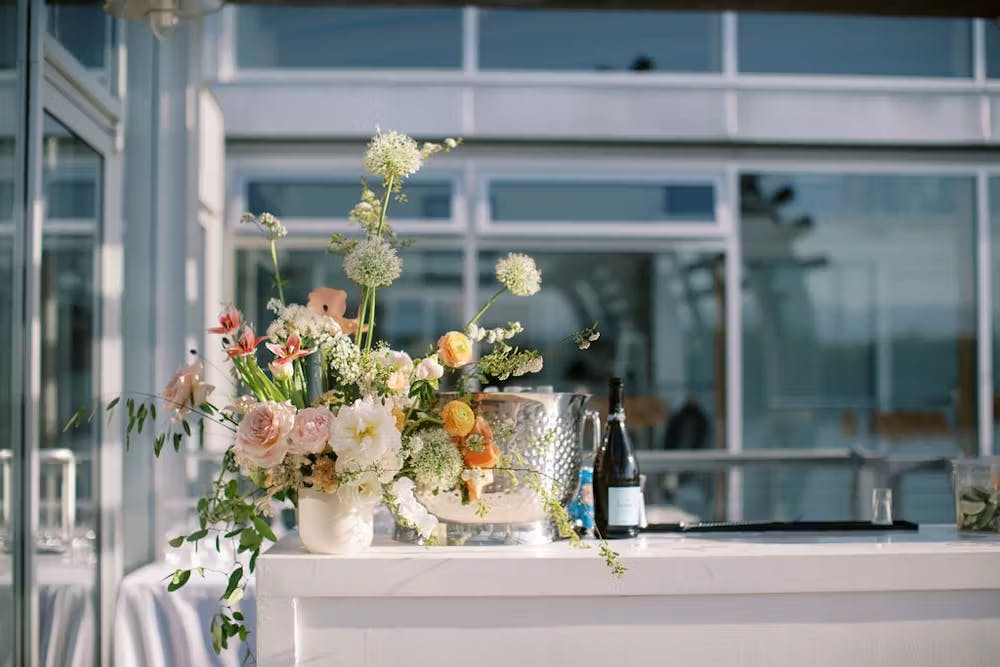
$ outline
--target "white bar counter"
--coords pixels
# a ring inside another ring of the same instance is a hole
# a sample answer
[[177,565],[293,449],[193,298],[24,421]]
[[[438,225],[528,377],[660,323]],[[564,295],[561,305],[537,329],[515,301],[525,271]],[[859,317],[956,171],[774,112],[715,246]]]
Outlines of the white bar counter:
[[817,534],[653,535],[612,543],[628,570],[622,580],[612,577],[591,540],[589,549],[574,548],[565,542],[538,547],[424,547],[384,544],[356,556],[324,556],[308,554],[291,534],[258,559],[258,661],[261,666],[310,665],[365,667],[460,665],[466,667],[689,665],[925,666],[1000,666],[1000,538],[961,538],[952,526],[929,526],[920,531],[823,536]]

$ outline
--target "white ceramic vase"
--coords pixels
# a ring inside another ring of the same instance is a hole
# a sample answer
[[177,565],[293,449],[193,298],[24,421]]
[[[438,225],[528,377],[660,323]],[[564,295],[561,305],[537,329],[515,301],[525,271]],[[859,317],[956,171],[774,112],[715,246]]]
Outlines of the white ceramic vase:
[[309,552],[321,554],[338,554],[353,553],[370,548],[374,535],[374,508],[366,503],[362,505],[343,502],[338,494],[319,492],[309,488],[303,488],[299,490],[297,518],[299,534],[303,544]]

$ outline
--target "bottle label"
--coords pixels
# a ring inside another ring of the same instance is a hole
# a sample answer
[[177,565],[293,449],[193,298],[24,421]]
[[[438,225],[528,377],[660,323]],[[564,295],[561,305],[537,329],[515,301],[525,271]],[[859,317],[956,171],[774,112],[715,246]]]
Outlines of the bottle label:
[[630,486],[626,487],[608,487],[608,525],[613,526],[638,526],[640,522],[641,492],[639,486]]

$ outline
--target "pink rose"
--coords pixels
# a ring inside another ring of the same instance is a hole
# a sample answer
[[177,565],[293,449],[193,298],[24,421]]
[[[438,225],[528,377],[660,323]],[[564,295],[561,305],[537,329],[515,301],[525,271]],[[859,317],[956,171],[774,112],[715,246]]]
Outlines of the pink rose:
[[299,411],[295,418],[293,427],[288,436],[290,452],[300,454],[319,454],[325,449],[330,436],[334,418],[333,413],[326,407],[311,407]]
[[238,458],[263,468],[271,468],[282,462],[289,448],[288,436],[295,423],[296,409],[289,403],[280,403],[272,401],[265,401],[254,404],[240,422],[235,438],[234,450]]
[[210,393],[214,390],[214,386],[204,383],[201,378],[203,371],[201,362],[195,362],[181,369],[170,381],[164,391],[163,398],[167,406],[174,410],[174,419],[178,421],[183,419],[191,412],[192,408],[197,408],[206,402]]

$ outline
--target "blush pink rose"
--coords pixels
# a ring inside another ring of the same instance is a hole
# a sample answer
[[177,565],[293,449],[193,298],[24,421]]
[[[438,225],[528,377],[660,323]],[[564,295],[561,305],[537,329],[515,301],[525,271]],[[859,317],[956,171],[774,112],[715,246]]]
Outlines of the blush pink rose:
[[183,419],[191,412],[192,408],[198,408],[206,402],[214,387],[202,381],[203,368],[201,362],[195,362],[179,370],[168,384],[163,393],[163,398],[166,405],[174,411],[174,419],[178,421]]
[[254,404],[240,422],[235,438],[234,452],[239,459],[266,469],[273,467],[282,462],[289,448],[288,436],[295,424],[296,409],[289,403],[280,403],[273,401],[265,401]]
[[319,454],[325,449],[331,433],[335,415],[326,407],[311,407],[299,411],[295,418],[293,427],[289,434],[289,452],[300,454]]

